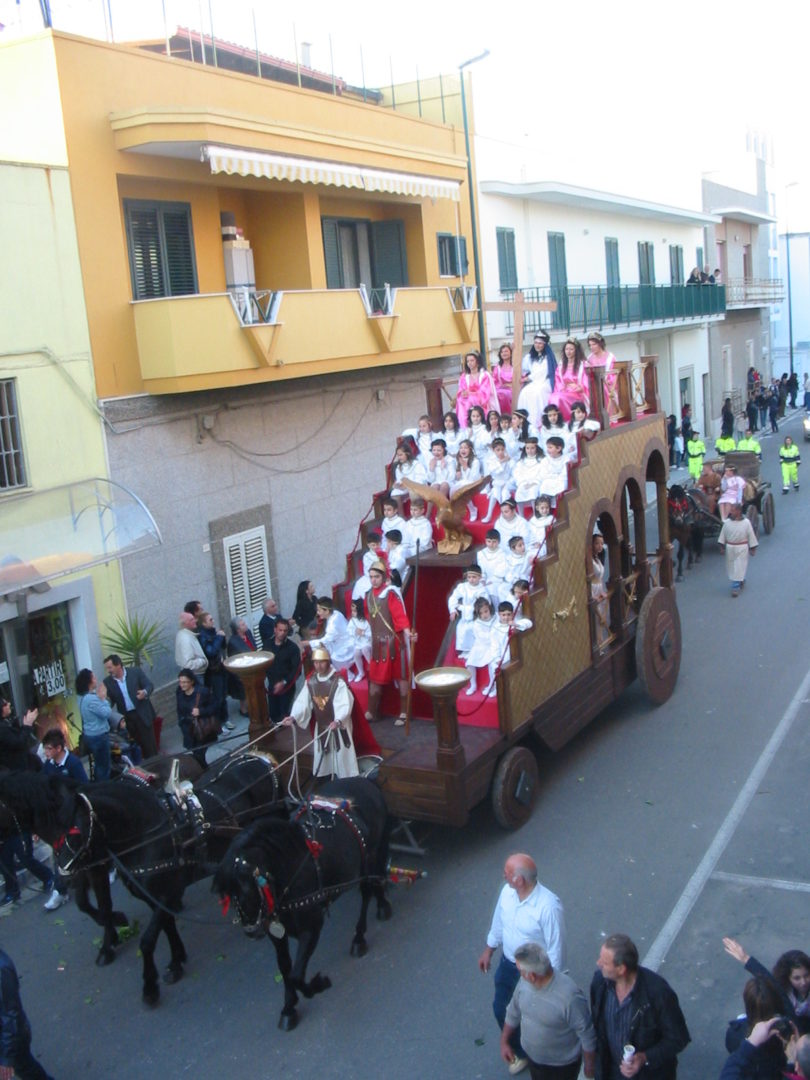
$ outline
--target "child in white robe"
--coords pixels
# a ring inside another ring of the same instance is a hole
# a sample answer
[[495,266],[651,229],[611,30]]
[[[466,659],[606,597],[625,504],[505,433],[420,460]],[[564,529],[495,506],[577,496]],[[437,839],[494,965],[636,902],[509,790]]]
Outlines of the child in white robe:
[[517,511],[517,504],[512,498],[502,501],[500,508],[500,515],[497,521],[497,529],[500,535],[502,545],[508,545],[513,536],[518,535],[528,541],[529,531],[528,521]]
[[539,488],[541,493],[551,496],[555,499],[566,490],[568,483],[568,463],[564,455],[565,443],[563,438],[558,436],[550,436],[546,444],[546,455],[541,464]]
[[531,575],[531,570],[534,559],[534,553],[528,551],[523,537],[516,535],[509,540],[506,556],[507,570],[505,581],[505,587],[501,588],[500,601],[508,600],[512,587],[516,581],[529,579]]
[[426,503],[421,497],[416,497],[411,500],[410,515],[402,531],[402,542],[403,554],[405,558],[413,557],[416,553],[416,541],[419,540],[421,554],[433,547],[433,536],[432,523],[426,515]]
[[[493,633],[496,624],[492,604],[488,598],[482,596],[474,603],[474,617],[472,625],[472,642],[470,650],[465,659],[465,665],[470,676],[470,682],[465,692],[469,696],[477,691],[477,679],[476,668],[489,668],[494,658]],[[485,696],[490,690],[489,683],[484,691]]]
[[428,415],[424,414],[418,418],[417,428],[406,428],[402,433],[402,437],[413,439],[418,449],[419,459],[424,468],[427,469],[431,456],[431,444],[436,435],[432,428],[432,422]]
[[592,439],[596,433],[600,431],[600,426],[597,421],[588,419],[586,404],[581,401],[574,401],[571,407],[571,418],[567,426],[566,447],[565,456],[567,461],[575,463],[579,460],[578,439],[578,433],[583,432],[583,438]]
[[390,492],[390,496],[399,500],[410,497],[410,492],[402,486],[402,480],[408,479],[416,483],[427,484],[427,474],[423,465],[419,458],[413,458],[408,448],[401,444],[395,452],[394,483]]
[[485,547],[478,552],[478,564],[481,569],[483,582],[493,603],[498,603],[506,579],[507,569],[506,558],[500,544],[500,535],[497,529],[489,529],[485,536]]
[[549,530],[553,527],[555,519],[551,512],[551,498],[546,495],[540,495],[535,501],[533,517],[529,520],[529,542],[528,546],[535,559],[544,557],[547,553],[547,547],[546,543]]
[[348,622],[343,614],[335,609],[333,600],[328,597],[320,597],[317,601],[316,610],[319,619],[325,622],[323,637],[309,639],[308,644],[313,650],[320,646],[326,649],[330,655],[333,664],[336,670],[346,666],[354,661],[354,644],[348,632]]
[[383,517],[380,525],[380,529],[383,538],[382,549],[387,552],[387,535],[392,530],[399,530],[400,534],[404,528],[407,520],[399,514],[396,500],[390,497],[385,497],[382,501],[382,509]]
[[388,532],[388,542],[387,561],[390,575],[393,575],[396,571],[400,576],[400,580],[403,584],[406,580],[410,568],[408,567],[402,544],[402,535],[399,530],[393,529]]
[[542,464],[543,458],[537,437],[529,437],[522,452],[522,457],[513,465],[513,477],[515,484],[515,499],[522,508],[534,501],[540,491],[539,484],[542,471]]
[[351,607],[352,616],[347,625],[347,631],[354,645],[354,657],[353,662],[348,669],[348,682],[354,682],[361,681],[365,676],[364,660],[366,665],[370,662],[372,651],[372,638],[370,625],[365,616],[365,608],[363,599],[352,600]]
[[568,430],[557,405],[553,404],[549,404],[544,411],[541,428],[539,433],[540,441],[545,452],[549,437],[556,436],[562,439],[564,446],[568,434]]
[[375,531],[369,533],[367,537],[367,549],[362,556],[362,566],[363,572],[361,577],[356,580],[351,596],[352,600],[364,598],[371,587],[371,582],[367,572],[373,564],[382,558],[381,548],[382,544],[382,535]]
[[455,411],[449,411],[444,414],[443,421],[444,429],[442,433],[442,437],[445,441],[448,455],[452,457],[457,456],[459,446],[462,440],[469,438],[469,430],[465,427],[461,427]]
[[487,470],[491,478],[489,493],[489,504],[486,516],[481,521],[485,523],[491,521],[495,508],[501,502],[510,497],[514,490],[514,483],[512,475],[512,463],[507,452],[504,440],[497,437],[492,444],[492,454],[489,460]]
[[484,410],[478,406],[473,406],[469,412],[470,427],[468,436],[474,447],[477,458],[483,462],[490,448],[491,440],[491,434],[486,426]]
[[454,458],[447,455],[446,441],[442,438],[435,438],[431,445],[431,457],[427,467],[428,481],[431,487],[439,489],[445,496],[449,496],[451,483],[455,481],[456,465]]
[[472,627],[474,616],[474,604],[480,597],[489,600],[488,592],[482,581],[481,567],[474,563],[466,569],[463,580],[455,586],[448,599],[448,608],[451,622],[456,622],[456,652],[462,657],[466,656],[473,643]]

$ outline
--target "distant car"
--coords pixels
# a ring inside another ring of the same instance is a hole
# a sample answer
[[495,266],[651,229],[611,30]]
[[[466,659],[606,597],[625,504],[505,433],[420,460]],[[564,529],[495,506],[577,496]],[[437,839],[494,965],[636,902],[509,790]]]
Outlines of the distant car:
[[803,419],[803,432],[805,441],[810,440],[810,416],[805,416]]

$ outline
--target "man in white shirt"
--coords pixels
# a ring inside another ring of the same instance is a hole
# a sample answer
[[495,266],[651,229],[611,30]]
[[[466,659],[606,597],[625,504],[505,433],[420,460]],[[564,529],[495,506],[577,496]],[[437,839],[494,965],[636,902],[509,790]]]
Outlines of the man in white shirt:
[[[566,936],[563,906],[558,897],[538,882],[536,865],[529,855],[517,853],[509,856],[504,866],[503,876],[505,881],[494,912],[485,948],[478,960],[479,968],[485,975],[490,969],[492,958],[499,945],[502,949],[502,956],[494,977],[495,990],[493,1010],[499,1029],[503,1028],[507,1007],[521,976],[515,962],[515,951],[527,942],[534,942],[544,948],[555,971],[566,971]],[[515,1057],[508,1069],[513,1076],[528,1067],[528,1057],[520,1045],[519,1027],[512,1035],[511,1043]]]

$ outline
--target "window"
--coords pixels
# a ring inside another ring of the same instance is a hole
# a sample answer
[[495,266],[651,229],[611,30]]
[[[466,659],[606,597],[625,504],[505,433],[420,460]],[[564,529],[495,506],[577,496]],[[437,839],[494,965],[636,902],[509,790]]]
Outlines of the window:
[[619,266],[619,261],[618,240],[615,238],[605,237],[605,244],[606,274],[606,282],[609,288],[617,287],[621,285]]
[[670,276],[671,284],[675,285],[684,284],[685,280],[684,276],[683,255],[683,249],[681,245],[669,245]]
[[15,379],[0,380],[0,491],[27,486],[23,455],[21,431],[17,401]]
[[642,285],[655,285],[654,255],[654,245],[650,242],[638,242],[639,274],[639,283]]
[[465,237],[457,237],[452,234],[437,233],[439,272],[441,277],[454,276],[463,276],[467,274],[468,268],[466,241]]
[[189,204],[125,199],[124,205],[133,293],[134,299],[139,300],[197,293],[197,282],[190,208]]
[[408,286],[404,223],[400,219],[375,221],[361,219],[322,217],[322,230],[327,288],[356,288],[362,283],[374,289],[382,289],[387,284],[394,288]]
[[496,227],[498,265],[499,271],[499,287],[501,291],[515,291],[518,287],[515,246],[515,234],[512,228]]
[[254,636],[258,633],[258,625],[263,613],[263,603],[271,594],[271,588],[265,527],[260,526],[224,538],[223,541],[231,617],[244,617]]

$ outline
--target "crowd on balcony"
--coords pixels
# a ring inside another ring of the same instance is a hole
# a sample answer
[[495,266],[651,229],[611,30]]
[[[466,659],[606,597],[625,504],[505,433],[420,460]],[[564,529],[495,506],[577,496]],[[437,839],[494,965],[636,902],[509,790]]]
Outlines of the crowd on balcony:
[[708,265],[702,270],[696,266],[691,272],[685,283],[687,285],[707,285],[721,284],[722,274],[720,268],[715,268],[714,273],[710,272]]

